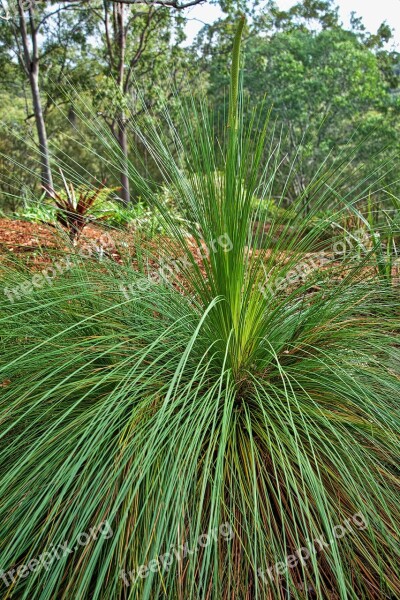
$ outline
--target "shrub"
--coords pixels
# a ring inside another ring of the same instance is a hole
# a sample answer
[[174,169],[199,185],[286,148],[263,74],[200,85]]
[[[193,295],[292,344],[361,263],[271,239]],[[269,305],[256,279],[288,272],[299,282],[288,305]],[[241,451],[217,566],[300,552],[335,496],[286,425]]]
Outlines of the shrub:
[[78,186],[76,189],[72,182],[67,182],[61,170],[60,171],[63,183],[63,191],[57,192],[53,189],[48,189],[47,192],[55,204],[55,216],[56,220],[66,231],[71,241],[75,244],[81,235],[83,230],[88,223],[98,220],[98,217],[95,212],[99,207],[116,188],[105,188],[105,180],[96,188],[88,186]]
[[22,205],[15,213],[15,217],[24,220],[35,223],[44,223],[55,224],[56,220],[56,211],[53,203],[46,202],[46,193],[43,193],[38,199],[32,196],[24,197],[22,199]]
[[[24,599],[149,599],[308,598],[383,598],[399,596],[399,428],[398,398],[400,393],[398,291],[369,275],[369,255],[340,267],[326,263],[331,277],[317,287],[318,272],[300,268],[322,230],[309,228],[309,218],[335,197],[334,183],[340,176],[340,165],[328,173],[318,172],[306,194],[311,207],[305,219],[296,209],[290,227],[273,220],[263,234],[269,252],[260,251],[252,226],[252,197],[270,198],[272,166],[261,164],[268,127],[256,139],[242,127],[238,103],[240,24],[234,47],[229,125],[222,158],[214,148],[211,120],[204,107],[183,109],[187,143],[184,165],[175,161],[157,131],[136,132],[160,166],[165,183],[179,190],[180,211],[188,218],[191,238],[186,237],[166,210],[163,215],[175,256],[177,246],[182,256],[178,284],[173,275],[162,284],[113,263],[74,262],[67,273],[14,303],[1,299],[1,365],[0,542],[5,597]],[[131,166],[130,175],[146,200],[161,209],[158,196]],[[10,289],[22,276],[12,270],[3,276]],[[336,212],[355,211],[353,204],[343,202]],[[222,183],[216,184],[215,172],[222,169]],[[293,208],[305,206],[303,196]],[[279,241],[270,245],[279,230]]]

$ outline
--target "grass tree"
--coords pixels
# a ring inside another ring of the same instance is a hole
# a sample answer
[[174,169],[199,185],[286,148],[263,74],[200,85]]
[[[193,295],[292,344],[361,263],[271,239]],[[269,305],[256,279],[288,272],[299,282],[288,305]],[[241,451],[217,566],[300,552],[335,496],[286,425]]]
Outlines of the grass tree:
[[[158,191],[129,164],[130,176],[146,201],[163,213],[170,234],[171,256],[182,255],[178,278],[159,284],[129,266],[75,259],[68,272],[12,303],[1,298],[0,437],[0,544],[2,597],[23,599],[214,599],[395,598],[399,596],[399,395],[400,389],[398,291],[371,273],[369,252],[354,260],[332,261],[329,221],[314,225],[313,217],[325,204],[335,202],[337,215],[354,210],[359,195],[367,195],[375,179],[358,182],[345,198],[336,193],[348,159],[343,156],[327,171],[322,165],[304,195],[295,201],[291,222],[281,222],[278,213],[263,223],[253,199],[268,200],[279,164],[279,150],[269,146],[268,127],[255,114],[249,129],[243,126],[239,75],[242,20],[234,42],[228,127],[216,143],[213,121],[204,104],[181,107],[182,132],[170,123],[168,140],[150,120],[147,131],[134,131],[159,166],[164,184],[173,189],[191,236],[181,228],[159,201]],[[4,268],[4,283],[9,289],[31,275],[27,270]],[[118,148],[105,136],[110,162],[119,166]],[[316,250],[325,256],[323,270],[308,267]],[[129,283],[129,295],[122,293],[120,285]]]

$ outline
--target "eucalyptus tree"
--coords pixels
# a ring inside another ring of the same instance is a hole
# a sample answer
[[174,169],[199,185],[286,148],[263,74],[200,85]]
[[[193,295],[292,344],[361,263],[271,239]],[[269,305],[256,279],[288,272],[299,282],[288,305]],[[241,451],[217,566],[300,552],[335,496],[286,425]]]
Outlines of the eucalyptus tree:
[[[246,32],[245,91],[246,105],[250,108],[259,104],[267,96],[266,110],[271,107],[276,125],[276,144],[280,145],[284,156],[277,182],[285,186],[288,204],[306,190],[320,163],[329,156],[333,160],[345,147],[354,149],[354,160],[349,170],[363,168],[372,171],[380,161],[379,152],[391,153],[398,151],[400,140],[398,124],[399,104],[394,92],[399,84],[394,67],[398,62],[398,54],[387,50],[384,45],[391,36],[390,28],[382,24],[376,34],[368,34],[363,27],[362,21],[353,16],[351,30],[344,29],[339,20],[335,3],[330,0],[304,0],[287,11],[280,10],[275,2],[269,2],[265,10],[256,15]],[[202,61],[209,76],[209,96],[221,116],[226,112],[227,100],[224,90],[227,84],[226,65],[233,22],[229,16],[203,29],[196,43],[201,49]],[[393,176],[386,175],[385,184],[392,183]],[[295,161],[298,168],[292,169]]]
[[[54,100],[55,85],[68,71],[68,53],[76,43],[82,47],[85,43],[85,37],[91,31],[87,29],[87,14],[82,8],[82,3],[73,0],[67,3],[49,2],[30,0],[21,0],[15,3],[3,2],[3,13],[1,39],[11,62],[17,60],[30,87],[32,106],[32,111],[27,113],[27,119],[34,118],[37,132],[37,145],[40,157],[41,183],[44,188],[53,188],[53,182],[46,121],[46,114]],[[51,93],[43,94],[42,88],[45,77],[51,84]]]
[[[183,37],[182,28],[184,21],[181,11],[203,2],[203,0],[192,0],[188,2],[152,0],[135,1],[131,0],[105,0],[99,4],[95,2],[90,4],[91,8],[97,16],[102,40],[100,53],[104,66],[104,73],[109,79],[103,79],[100,91],[107,100],[113,99],[102,107],[101,114],[119,145],[121,153],[121,170],[120,174],[121,196],[124,202],[128,203],[131,198],[128,170],[129,155],[128,132],[129,124],[132,119],[132,110],[127,111],[127,103],[132,100],[137,83],[140,82],[143,92],[141,98],[145,100],[146,109],[158,101],[155,97],[155,76],[158,72],[164,80],[173,79],[178,63],[179,45]],[[137,102],[133,114],[143,112],[143,103]],[[142,84],[143,77],[149,80],[149,71],[151,79],[148,86]]]

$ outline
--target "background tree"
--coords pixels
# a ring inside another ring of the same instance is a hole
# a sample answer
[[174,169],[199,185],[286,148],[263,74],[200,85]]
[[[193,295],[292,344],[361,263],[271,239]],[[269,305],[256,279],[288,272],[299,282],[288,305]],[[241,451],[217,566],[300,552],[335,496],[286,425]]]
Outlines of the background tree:
[[[130,0],[67,0],[31,3],[25,0],[19,13],[4,12],[0,24],[0,55],[3,102],[0,112],[3,134],[0,144],[4,155],[15,157],[12,169],[0,166],[4,204],[10,193],[10,173],[24,185],[37,190],[21,167],[26,162],[36,172],[32,154],[24,157],[23,140],[34,141],[39,148],[42,185],[52,180],[47,145],[69,175],[84,181],[103,180],[108,166],[98,158],[98,140],[77,117],[76,102],[80,101],[103,120],[119,149],[116,168],[109,178],[110,185],[121,185],[121,196],[125,202],[139,198],[127,176],[127,162],[144,163],[152,175],[156,170],[139,141],[135,139],[136,151],[129,147],[127,133],[133,121],[152,117],[164,128],[160,110],[166,105],[173,111],[176,94],[194,95],[206,86],[221,124],[225,123],[228,83],[226,74],[235,20],[239,11],[250,13],[246,32],[245,89],[249,110],[267,96],[266,111],[272,103],[276,137],[284,159],[275,186],[286,186],[288,204],[304,190],[321,162],[329,153],[332,162],[345,146],[354,150],[354,160],[349,169],[376,169],[379,161],[377,154],[382,151],[388,155],[399,149],[399,54],[387,48],[392,32],[386,23],[375,34],[368,33],[360,19],[353,14],[350,31],[341,26],[334,0],[303,0],[287,11],[281,11],[272,0],[265,6],[257,1],[217,0],[224,17],[202,30],[192,47],[185,46],[185,24],[190,15],[184,8],[200,4],[201,0],[142,2]],[[383,183],[396,186],[387,174]],[[290,169],[296,159],[297,169]],[[18,196],[18,185],[13,192]]]
[[[145,111],[152,110],[165,98],[163,91],[171,81],[177,86],[179,78],[179,72],[184,73],[183,59],[185,55],[180,45],[184,37],[183,32],[184,18],[180,15],[183,9],[202,3],[203,0],[194,0],[186,2],[169,1],[141,2],[103,0],[100,4],[92,3],[88,6],[97,18],[97,40],[100,44],[97,52],[102,69],[103,76],[95,94],[99,111],[119,145],[121,153],[121,170],[120,174],[121,196],[124,202],[128,203],[131,197],[128,173],[129,149],[127,133],[130,121]],[[135,94],[136,83],[140,81],[141,95],[140,100]]]
[[[285,187],[288,204],[302,194],[324,160],[334,161],[345,147],[349,153],[354,152],[354,159],[349,169],[361,168],[374,169],[382,158],[382,152],[390,153],[397,152],[400,143],[398,123],[399,102],[395,91],[398,85],[396,70],[399,54],[385,49],[385,44],[391,36],[391,31],[383,24],[375,35],[366,33],[361,21],[353,22],[352,31],[345,30],[339,22],[337,11],[332,1],[315,1],[308,0],[294,6],[288,11],[280,11],[273,2],[254,20],[246,35],[245,82],[248,107],[260,106],[266,96],[266,112],[272,106],[272,117],[276,134],[275,146],[279,144],[283,160],[276,182],[277,196]],[[228,17],[204,28],[196,42],[201,48],[202,61],[209,75],[209,96],[220,116],[221,123],[226,110],[226,64],[233,21]],[[384,183],[392,183],[393,176],[388,174]]]
[[[53,180],[48,142],[46,116],[55,100],[57,85],[68,72],[68,57],[72,50],[78,45],[83,54],[86,38],[91,32],[87,19],[87,13],[81,10],[78,2],[60,4],[56,2],[45,3],[29,0],[17,2],[15,11],[9,5],[7,11],[8,18],[1,23],[2,44],[12,62],[16,57],[29,84],[32,101],[32,111],[28,111],[26,119],[34,118],[37,132],[37,143],[41,168],[41,181],[43,188],[53,187]],[[41,92],[47,79],[45,95]],[[45,73],[45,77],[41,77],[41,69]]]
[[[104,0],[99,35],[103,42],[100,53],[103,64],[104,77],[97,98],[110,100],[103,106],[102,115],[119,145],[122,159],[120,179],[122,200],[127,204],[130,200],[130,186],[128,174],[129,147],[127,133],[130,119],[137,115],[143,108],[140,101],[136,101],[136,107],[132,105],[134,81],[140,81],[146,100],[146,108],[149,108],[154,99],[154,94],[150,93],[148,86],[142,86],[150,70],[153,78],[158,71],[160,62],[165,65],[165,56],[174,51],[170,47],[172,35],[176,22],[170,11],[162,5],[140,5]],[[130,99],[131,110],[127,111],[127,104]],[[152,87],[156,87],[153,80]]]

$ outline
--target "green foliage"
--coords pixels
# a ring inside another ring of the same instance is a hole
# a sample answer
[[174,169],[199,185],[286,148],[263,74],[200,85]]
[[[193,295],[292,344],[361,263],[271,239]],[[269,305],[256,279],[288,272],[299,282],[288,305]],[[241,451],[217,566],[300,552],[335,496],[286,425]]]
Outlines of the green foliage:
[[[28,171],[37,167],[35,157],[27,153],[27,146],[26,141],[32,134],[31,123],[24,121],[25,114],[24,109],[25,103],[23,95],[19,93],[18,76],[15,67],[2,70],[5,84],[0,94],[0,207],[13,211],[17,209],[32,183],[32,174]],[[14,85],[7,86],[7,79],[15,78]]]
[[261,200],[257,198],[252,198],[252,204],[253,212],[255,220],[265,222],[277,220],[282,223],[286,223],[292,221],[295,217],[295,210],[288,208],[283,208],[282,206],[278,206],[276,202],[272,199]]
[[35,223],[46,223],[55,224],[57,220],[56,213],[56,208],[53,203],[48,201],[49,200],[45,191],[40,198],[36,198],[29,195],[23,198],[23,205],[14,214],[16,218],[17,218]]
[[[321,227],[310,227],[310,219],[334,203],[336,215],[360,215],[356,208],[359,195],[340,202],[334,186],[346,168],[342,160],[329,170],[319,169],[304,195],[295,199],[290,227],[275,217],[261,236],[270,253],[261,253],[253,221],[253,198],[270,199],[279,158],[272,152],[264,165],[268,128],[246,128],[239,109],[238,129],[230,129],[215,150],[212,118],[204,104],[191,103],[181,109],[185,146],[174,127],[165,136],[150,119],[147,130],[132,131],[159,166],[163,184],[177,190],[178,213],[186,215],[190,241],[160,199],[160,190],[130,163],[130,176],[144,201],[159,210],[171,238],[170,257],[184,256],[178,280],[161,285],[128,268],[74,258],[67,273],[18,297],[13,291],[29,273],[11,269],[4,272],[5,295],[1,299],[0,375],[4,380],[0,402],[0,545],[3,568],[15,569],[68,539],[71,551],[48,566],[19,578],[2,595],[27,600],[59,598],[101,599],[228,598],[280,599],[285,595],[304,600],[304,587],[322,599],[334,594],[345,600],[400,594],[399,550],[398,455],[400,428],[397,398],[400,392],[398,290],[368,276],[369,257],[331,269],[323,285],[315,286],[319,273],[303,274],[286,286],[276,284],[292,273],[320,237]],[[265,571],[322,535],[329,549],[270,579]],[[112,534],[74,547],[75,540],[107,520]],[[361,512],[364,525],[345,537],[332,536],[335,526],[350,521]],[[106,134],[98,139],[109,153],[108,161],[117,161],[117,153]],[[188,540],[189,553],[170,558],[172,550]],[[217,534],[226,522],[233,534],[229,543]],[[199,266],[192,240],[206,258]],[[198,545],[199,536],[211,532],[210,543]],[[135,572],[126,585],[124,572]],[[373,182],[363,182],[363,190],[372,188]],[[171,147],[180,147],[179,161]]]
[[[131,126],[122,113],[129,113],[131,119],[142,122],[151,114],[163,131],[169,126],[161,118],[162,106],[167,104],[178,128],[179,104],[172,88],[183,98],[208,86],[210,99],[216,109],[221,128],[226,126],[229,78],[226,67],[235,29],[234,15],[240,10],[252,13],[251,25],[245,25],[246,48],[245,77],[245,119],[250,119],[252,108],[259,105],[266,94],[273,107],[273,117],[276,121],[275,144],[280,144],[284,160],[272,196],[277,196],[285,187],[287,204],[304,192],[323,160],[334,160],[350,142],[355,152],[347,180],[362,169],[369,173],[379,168],[381,151],[388,159],[399,150],[398,54],[384,45],[391,33],[387,25],[382,25],[376,34],[368,34],[360,19],[353,17],[350,32],[340,26],[334,1],[310,0],[300,2],[287,11],[278,10],[274,3],[228,1],[219,2],[226,17],[205,28],[192,48],[183,47],[185,16],[159,6],[156,11],[146,4],[126,6],[121,13],[128,34],[123,63],[125,73],[123,85],[115,86],[119,74],[118,45],[118,9],[116,3],[77,3],[47,19],[40,36],[40,82],[46,126],[55,164],[60,164],[66,174],[78,175],[81,182],[108,179],[110,186],[118,185],[120,175],[115,168],[111,174],[95,154],[99,151],[96,132],[86,133],[83,122],[77,130],[76,103],[83,102],[118,136],[118,121]],[[10,22],[0,21],[0,62],[3,88],[0,106],[0,119],[5,125],[0,143],[0,204],[8,210],[16,211],[23,185],[39,196],[36,136],[26,76],[18,65],[18,49]],[[128,148],[128,159],[138,168],[143,161],[150,179],[159,178],[158,170],[143,147]],[[37,22],[54,11],[54,3],[37,3],[35,17]],[[399,183],[382,169],[383,183],[399,196]],[[130,194],[133,202],[141,193],[133,188]],[[294,161],[298,165],[295,178],[291,175]],[[106,15],[108,19],[109,46],[105,30]],[[136,82],[140,82],[141,93],[135,93]]]
[[395,267],[399,268],[400,244],[400,200],[392,194],[388,193],[388,198],[392,207],[388,210],[382,207],[378,207],[374,206],[373,199],[369,195],[367,206],[367,214],[363,221],[366,234],[366,238],[370,240],[371,252],[375,260],[376,268],[377,272],[383,281],[392,284]]
[[[374,171],[382,162],[382,152],[390,159],[399,149],[399,106],[397,97],[393,92],[397,85],[395,73],[399,55],[377,49],[370,40],[340,27],[334,20],[334,13],[322,12],[330,17],[320,19],[321,28],[315,26],[313,18],[331,2],[305,2],[280,15],[279,19],[271,8],[259,17],[246,43],[245,80],[245,119],[250,120],[253,107],[260,105],[265,97],[273,104],[272,115],[276,123],[275,143],[281,147],[282,155],[286,155],[274,195],[285,186],[287,191],[287,201],[291,201],[305,190],[322,161],[337,159],[342,149],[351,146],[354,150],[353,160],[348,167],[350,178],[356,170]],[[210,77],[209,95],[223,122],[227,109],[227,97],[224,91],[227,85],[226,71],[223,67],[226,60],[225,49],[231,33],[229,20],[216,24],[204,31],[200,41]],[[385,174],[384,185],[396,185],[392,174]],[[295,177],[292,171],[294,162],[298,166]]]
[[106,220],[108,226],[120,229],[132,228],[134,231],[142,233],[147,238],[151,238],[164,232],[163,225],[159,217],[146,205],[139,200],[133,204],[127,206],[120,202],[113,201],[109,201],[103,205],[100,209],[95,212],[96,219]]

